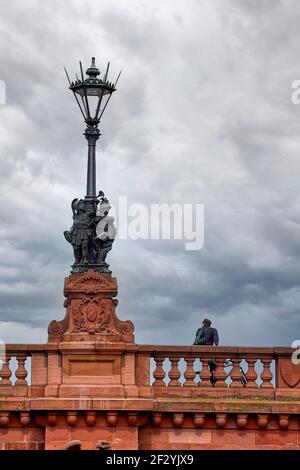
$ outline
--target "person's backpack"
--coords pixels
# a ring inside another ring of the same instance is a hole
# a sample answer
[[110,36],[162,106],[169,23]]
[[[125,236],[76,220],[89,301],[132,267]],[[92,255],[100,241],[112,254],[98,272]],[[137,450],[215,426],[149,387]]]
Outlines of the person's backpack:
[[197,331],[195,340],[194,345],[204,345],[206,344],[205,339],[205,328],[203,327],[197,330]]

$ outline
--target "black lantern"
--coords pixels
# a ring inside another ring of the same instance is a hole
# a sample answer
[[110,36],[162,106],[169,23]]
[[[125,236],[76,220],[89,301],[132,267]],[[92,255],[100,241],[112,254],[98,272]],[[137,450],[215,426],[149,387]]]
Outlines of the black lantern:
[[102,116],[111,97],[113,92],[116,91],[116,85],[119,79],[121,70],[115,83],[109,82],[108,77],[109,67],[110,63],[107,64],[106,71],[102,79],[100,76],[100,71],[95,64],[95,59],[93,56],[91,65],[86,71],[87,78],[84,78],[81,61],[80,66],[81,79],[76,74],[76,80],[72,83],[67,72],[65,68],[65,70],[69,83],[69,88],[73,93],[87,126],[84,134],[88,142],[88,157],[87,180],[87,188],[86,199],[94,199],[96,196],[96,142],[100,136],[100,132],[98,127]]

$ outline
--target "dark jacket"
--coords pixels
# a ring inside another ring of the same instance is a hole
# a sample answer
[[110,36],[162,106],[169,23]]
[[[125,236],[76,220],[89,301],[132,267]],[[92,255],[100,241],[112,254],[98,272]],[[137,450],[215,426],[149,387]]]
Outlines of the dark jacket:
[[205,344],[208,345],[214,345],[218,346],[219,342],[219,338],[217,329],[209,326],[205,332]]
[[197,330],[196,337],[194,344],[197,345],[216,345],[216,347],[219,343],[219,340],[218,333],[217,329],[210,327],[202,327]]

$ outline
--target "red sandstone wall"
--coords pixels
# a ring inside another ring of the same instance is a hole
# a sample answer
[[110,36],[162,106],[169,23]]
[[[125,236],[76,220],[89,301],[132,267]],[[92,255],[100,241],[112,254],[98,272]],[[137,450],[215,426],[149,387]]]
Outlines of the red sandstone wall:
[[145,428],[140,431],[140,450],[159,450],[163,449],[174,450],[178,449],[185,450],[207,450],[211,449],[218,450],[227,450],[231,449],[236,450],[241,449],[258,450],[295,449],[300,450],[300,431],[256,430],[228,430],[206,429],[194,430],[196,429],[184,429],[178,430],[169,428],[160,430]]
[[0,428],[0,450],[44,450],[45,433],[43,428],[33,427],[26,428],[22,427],[10,427],[8,428]]
[[234,416],[229,416],[226,423],[226,428],[222,429],[218,429],[215,419],[211,417],[207,417],[203,428],[197,429],[193,427],[191,418],[186,416],[184,426],[176,429],[170,419],[166,416],[160,428],[148,427],[140,428],[139,433],[139,449],[158,450],[164,449],[173,450],[179,449],[186,450],[217,449],[215,450],[240,449],[250,449],[254,450],[265,449],[295,449],[300,450],[300,418],[296,415],[290,417],[288,429],[282,430],[278,429],[278,421],[276,416],[270,417],[267,429],[259,429],[257,423],[255,416],[249,416],[246,429],[239,429]]
[[[95,449],[96,442],[100,440],[106,440],[111,443],[113,450],[133,450],[137,449],[146,450],[198,450],[213,449],[217,450],[232,449],[250,449],[254,450],[263,449],[268,450],[287,449],[295,449],[300,450],[300,431],[296,429],[285,431],[274,429],[263,430],[253,429],[240,430],[236,429],[194,429],[190,428],[176,429],[170,427],[162,428],[141,428],[126,426],[109,427],[105,426],[89,427],[79,423],[76,427],[58,425],[53,427],[49,426],[45,428],[29,427],[18,427],[0,428],[0,450],[49,450],[62,449],[70,440],[82,440],[82,450]],[[46,438],[46,447],[44,443]]]
[[95,445],[98,440],[107,440],[111,445],[113,450],[129,450],[138,449],[138,429],[135,427],[107,427],[101,427],[91,428],[84,426],[70,427],[56,426],[54,427],[47,427],[46,432],[46,444],[45,449],[48,450],[62,449],[66,443],[73,440],[81,440],[82,444],[82,450],[95,450]]

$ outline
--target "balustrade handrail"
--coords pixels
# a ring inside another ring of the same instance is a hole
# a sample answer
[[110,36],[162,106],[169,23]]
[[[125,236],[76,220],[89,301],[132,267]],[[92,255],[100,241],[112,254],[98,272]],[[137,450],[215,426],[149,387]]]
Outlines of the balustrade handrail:
[[229,355],[227,354],[243,355],[248,354],[262,356],[260,357],[273,356],[275,358],[282,355],[287,356],[291,355],[294,349],[289,347],[261,347],[229,346],[198,346],[194,345],[190,346],[178,345],[139,345],[138,350],[139,353],[149,353],[152,355],[158,355],[160,354],[165,355],[171,353],[175,355],[182,355],[186,354],[199,355],[204,354]]
[[[238,353],[243,354],[247,353],[270,354],[276,354],[274,355],[282,354],[284,355],[292,353],[294,349],[290,347],[280,346],[272,347],[240,346],[214,346],[180,345],[160,345],[136,344],[134,350],[138,353],[144,353],[148,352],[155,353],[159,352],[166,353],[164,352],[185,353],[189,352],[194,353],[204,352],[231,353]],[[29,352],[45,352],[59,349],[59,343],[13,343],[4,343],[6,350],[10,352],[20,351]],[[130,349],[126,345],[124,349]]]
[[6,352],[12,353],[21,352],[27,353],[29,355],[33,352],[45,352],[49,351],[53,349],[53,346],[48,347],[48,344],[28,344],[8,343],[4,343],[4,347]]

